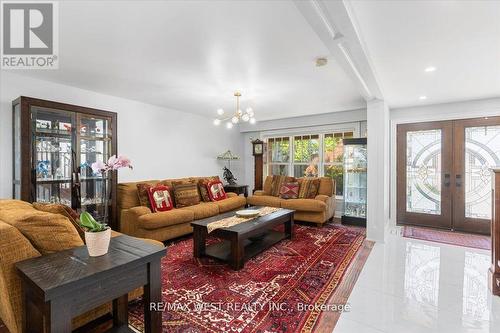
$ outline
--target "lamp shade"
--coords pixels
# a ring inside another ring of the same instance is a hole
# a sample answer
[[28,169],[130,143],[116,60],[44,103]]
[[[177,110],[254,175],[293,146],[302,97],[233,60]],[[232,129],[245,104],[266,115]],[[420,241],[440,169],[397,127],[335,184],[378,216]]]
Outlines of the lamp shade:
[[227,150],[227,151],[223,153],[218,156],[217,157],[218,160],[239,160],[240,158],[240,157],[234,154],[229,150]]

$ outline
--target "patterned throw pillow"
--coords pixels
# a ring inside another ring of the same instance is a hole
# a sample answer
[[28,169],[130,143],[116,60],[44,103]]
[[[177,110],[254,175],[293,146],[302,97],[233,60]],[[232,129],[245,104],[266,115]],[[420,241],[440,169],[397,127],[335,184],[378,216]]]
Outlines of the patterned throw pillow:
[[285,176],[279,175],[273,175],[272,178],[271,195],[277,197],[278,197],[280,193],[281,187],[284,183],[289,183],[294,181],[294,177]]
[[320,182],[320,178],[303,178],[299,180],[300,187],[299,190],[299,198],[311,199],[315,198],[318,192]]
[[211,176],[213,177],[208,177],[199,179],[198,181],[198,185],[200,193],[201,199],[205,202],[211,202],[210,197],[208,193],[207,186],[209,182],[214,181],[218,181],[220,180],[218,176]]
[[63,215],[63,216],[67,217],[76,230],[84,242],[85,239],[84,235],[86,231],[80,226],[79,221],[79,215],[70,207],[66,205],[62,204],[54,204],[34,202],[32,207],[40,211],[46,212]]
[[145,206],[151,208],[152,208],[150,203],[148,191],[153,185],[146,183],[139,183],[135,186],[137,187],[138,198],[141,206]]
[[174,183],[174,189],[175,207],[180,208],[195,205],[200,203],[200,198],[198,190],[198,185],[195,183],[184,183],[178,184]]
[[218,181],[212,181],[208,183],[207,188],[209,196],[212,202],[213,201],[219,201],[227,198],[222,182],[220,180]]
[[148,194],[150,202],[152,212],[167,211],[173,209],[173,205],[171,195],[168,186],[159,184],[155,186],[148,189]]
[[296,199],[298,198],[299,190],[299,183],[297,182],[292,182],[290,183],[284,183],[281,188],[280,193],[280,198],[285,199]]

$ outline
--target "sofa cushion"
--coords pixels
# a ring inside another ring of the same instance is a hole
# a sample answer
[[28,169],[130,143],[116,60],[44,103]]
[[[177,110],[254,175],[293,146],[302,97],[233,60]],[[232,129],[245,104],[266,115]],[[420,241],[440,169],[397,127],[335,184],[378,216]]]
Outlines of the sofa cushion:
[[298,181],[300,185],[299,192],[299,198],[304,199],[313,199],[318,193],[318,191],[320,183],[320,179],[318,178],[300,178]]
[[335,182],[332,178],[328,177],[320,177],[320,182],[317,194],[329,196],[331,196],[335,194]]
[[281,207],[295,210],[299,211],[320,212],[325,211],[327,206],[326,206],[325,202],[319,200],[311,199],[289,199],[281,201]]
[[212,181],[207,184],[207,188],[209,196],[212,202],[214,202],[226,199],[227,197],[224,187],[221,181],[219,180],[215,180],[217,181]]
[[265,195],[271,195],[272,189],[272,181],[273,177],[268,175],[264,181],[263,187],[263,191]]
[[145,214],[138,217],[137,222],[139,227],[141,228],[150,230],[184,223],[193,221],[194,217],[194,213],[192,211],[180,209],[174,209],[169,211]]
[[80,226],[79,221],[79,217],[77,213],[70,207],[62,204],[55,204],[41,203],[35,202],[32,207],[38,210],[55,214],[60,214],[68,218],[68,219],[73,225],[77,231],[83,241],[85,241],[85,230]]
[[281,202],[285,200],[273,196],[267,195],[254,195],[247,198],[247,202],[249,205],[258,206],[260,206],[281,207]]
[[246,203],[246,198],[241,196],[232,196],[223,200],[215,202],[218,205],[220,213],[228,212],[229,211],[244,207]]
[[31,209],[33,205],[29,203],[24,201],[13,199],[0,199],[0,210],[17,209]]
[[191,206],[181,208],[181,210],[185,210],[192,211],[194,214],[194,219],[197,220],[217,215],[219,214],[219,206],[214,202],[202,202],[198,204]]
[[0,210],[0,219],[13,226],[19,230],[33,245],[40,253],[45,254],[56,252],[84,245],[83,241],[74,227],[66,217],[62,215],[39,211],[33,208],[28,209],[20,209]]
[[152,208],[150,203],[149,194],[149,189],[157,184],[158,183],[152,182],[142,182],[136,184],[137,191],[137,195],[139,202],[141,206],[145,206],[149,208]]
[[40,256],[40,254],[32,245],[21,233],[18,229],[6,223],[0,221],[0,317],[10,332],[21,332],[22,328],[22,318],[23,310],[21,292],[21,282],[14,264],[20,261]]
[[150,204],[152,212],[167,211],[173,209],[173,205],[172,194],[171,189],[165,185],[159,184],[148,188],[147,192],[149,197]]
[[208,183],[212,181],[218,181],[220,180],[218,176],[214,176],[210,177],[200,178],[198,181],[198,186],[201,198],[204,202],[211,202],[208,192],[207,187]]
[[297,199],[300,186],[299,186],[298,182],[292,182],[288,183],[285,183],[281,186],[280,193],[279,197],[283,199]]
[[176,208],[180,208],[200,204],[200,197],[197,184],[195,183],[179,183],[173,182],[175,203]]
[[280,195],[280,191],[283,184],[292,182],[294,181],[294,177],[285,176],[279,175],[273,175],[272,178],[271,187],[271,191],[270,195],[277,197]]

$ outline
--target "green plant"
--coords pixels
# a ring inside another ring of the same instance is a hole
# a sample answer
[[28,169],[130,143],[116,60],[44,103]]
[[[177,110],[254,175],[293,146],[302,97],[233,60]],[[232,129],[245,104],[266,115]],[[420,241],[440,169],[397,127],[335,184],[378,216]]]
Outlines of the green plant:
[[107,230],[109,228],[106,224],[100,223],[95,220],[91,214],[85,211],[80,214],[80,219],[79,224],[88,232],[99,232]]

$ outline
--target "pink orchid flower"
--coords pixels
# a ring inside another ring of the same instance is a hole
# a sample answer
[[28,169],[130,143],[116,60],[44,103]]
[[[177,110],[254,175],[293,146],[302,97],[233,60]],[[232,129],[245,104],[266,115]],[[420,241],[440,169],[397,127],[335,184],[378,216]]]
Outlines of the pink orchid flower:
[[99,173],[103,174],[108,171],[111,170],[117,170],[121,168],[127,167],[131,169],[133,169],[130,159],[122,155],[117,156],[113,155],[108,159],[107,163],[105,163],[101,161],[94,162],[91,166],[94,173]]

